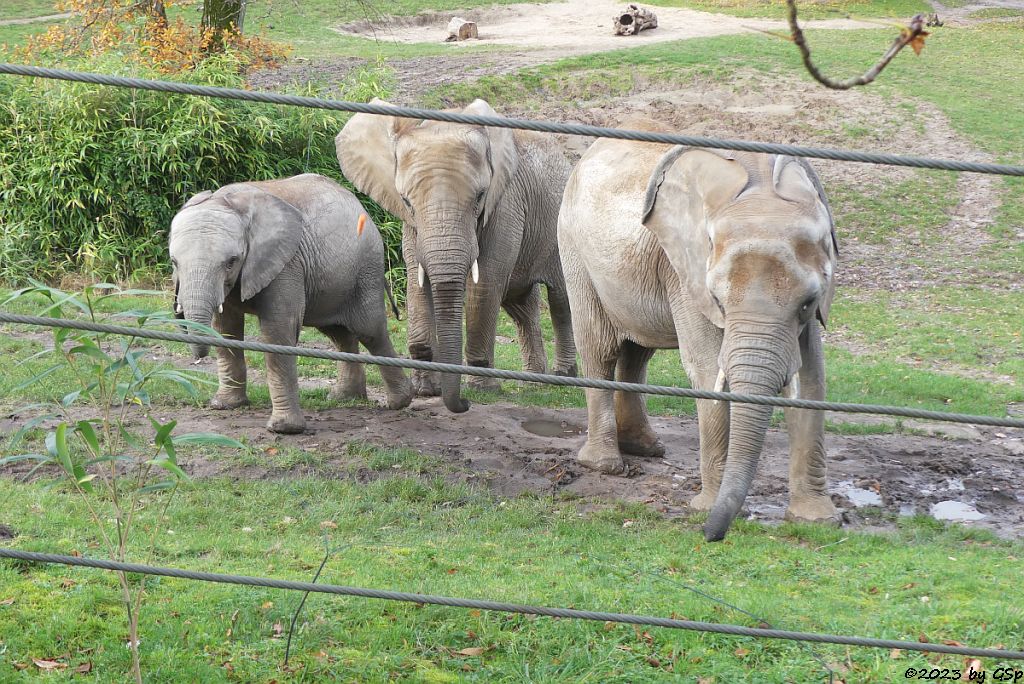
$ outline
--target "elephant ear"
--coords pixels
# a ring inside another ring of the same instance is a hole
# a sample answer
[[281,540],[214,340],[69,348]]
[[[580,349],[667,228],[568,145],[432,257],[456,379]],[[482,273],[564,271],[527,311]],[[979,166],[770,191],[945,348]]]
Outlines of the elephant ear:
[[[484,200],[484,208],[481,219],[485,225],[495,213],[508,185],[518,168],[518,154],[512,129],[504,128],[486,127],[484,132],[488,140],[488,161],[491,171],[491,182]],[[463,109],[463,114],[482,116],[499,116],[485,100],[477,99]]]
[[[359,113],[350,118],[335,139],[337,156],[342,174],[360,191],[369,196],[386,210],[404,221],[409,222],[411,217],[396,187],[396,142],[403,125],[408,121],[394,117]],[[390,105],[390,103],[375,97],[370,104]]]
[[711,250],[708,218],[734,199],[747,183],[749,175],[741,163],[711,151],[677,146],[664,155],[649,179],[642,220],[645,227],[655,234],[692,301],[696,303],[703,315],[718,327],[725,327],[724,317],[707,288],[706,279]]
[[214,193],[208,190],[198,193],[185,202],[181,209],[185,209],[202,203],[209,199]]
[[816,315],[823,327],[827,327],[827,321],[835,290],[835,273],[839,250],[835,231],[834,216],[819,177],[805,158],[779,157],[776,164],[775,175],[776,191],[783,197],[802,202],[811,213],[816,213],[826,219],[829,233],[822,246],[828,261],[828,268],[825,280],[825,289],[820,299]]
[[226,196],[225,201],[237,211],[245,228],[246,249],[240,277],[241,299],[247,301],[268,286],[281,272],[284,266],[296,255],[304,228],[304,219],[299,210],[289,203],[265,191],[252,187],[244,187]]

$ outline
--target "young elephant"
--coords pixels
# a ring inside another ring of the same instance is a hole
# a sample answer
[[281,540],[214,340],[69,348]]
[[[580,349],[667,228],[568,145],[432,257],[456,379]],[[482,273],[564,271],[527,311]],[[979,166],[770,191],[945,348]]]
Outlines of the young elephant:
[[[243,340],[245,312],[259,316],[262,342],[295,346],[302,326],[315,327],[329,337],[340,351],[357,353],[360,342],[374,355],[397,356],[387,333],[383,243],[377,228],[368,217],[359,232],[363,208],[354,195],[325,176],[306,174],[286,179],[228,185],[214,192],[206,191],[191,198],[172,221],[169,244],[174,280],[176,315],[213,327],[226,336]],[[306,425],[299,403],[296,357],[266,354],[267,377],[273,408],[267,427],[276,433],[299,433]],[[218,348],[219,389],[211,401],[212,409],[230,409],[247,404],[245,359],[241,351]],[[366,398],[365,375],[362,364],[339,363],[338,382],[331,392],[332,398]],[[403,408],[411,402],[412,386],[401,369],[381,367],[389,408]],[[193,345],[195,358],[207,356],[208,347]]]
[[[566,189],[558,226],[559,247],[586,376],[644,383],[647,364],[656,349],[677,348],[694,388],[774,396],[783,391],[809,399],[824,400],[825,382],[820,326],[825,324],[833,295],[837,252],[830,208],[817,176],[805,161],[789,157],[601,140],[590,147],[573,172]],[[702,489],[690,506],[710,512],[704,533],[709,541],[722,539],[749,491],[772,412],[769,406],[697,400]],[[587,389],[589,434],[578,459],[584,464],[610,474],[623,469],[622,452],[645,456],[659,456],[665,451],[647,420],[641,395]],[[822,412],[786,408],[791,447],[789,519],[832,520],[837,515],[825,487],[826,471]],[[632,122],[627,127],[665,130],[653,122]]]

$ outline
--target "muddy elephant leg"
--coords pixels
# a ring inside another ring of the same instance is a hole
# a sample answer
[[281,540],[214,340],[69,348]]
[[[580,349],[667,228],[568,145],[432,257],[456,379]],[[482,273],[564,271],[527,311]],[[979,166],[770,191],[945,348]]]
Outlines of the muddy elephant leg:
[[[803,409],[786,408],[785,413],[791,448],[789,480],[790,500],[785,516],[786,520],[803,521],[825,521],[838,522],[838,515],[826,488],[826,458],[824,442],[824,412]],[[800,398],[823,401],[825,397],[825,375],[823,354],[818,321],[811,319],[800,338],[802,366],[798,374]]]
[[[296,357],[274,354],[266,354],[267,381],[272,405],[272,414],[266,426],[272,432],[292,434],[305,431],[305,418],[300,408]],[[297,343],[300,327],[299,320],[293,319],[269,321],[261,318],[261,339],[266,343],[293,346]]]
[[540,285],[534,285],[526,294],[517,299],[506,302],[503,306],[516,325],[518,341],[521,349],[523,367],[527,372],[546,373],[546,354],[540,324]]
[[[685,297],[675,292],[671,298],[673,312],[679,343],[681,360],[694,387],[703,390],[714,390],[719,374],[718,359],[725,333],[707,320]],[[699,436],[701,491],[688,503],[692,509],[703,511],[710,510],[715,502],[722,482],[729,442],[730,404],[726,402],[703,400],[696,400]]]
[[[660,457],[664,455],[665,448],[651,427],[645,409],[645,401],[642,394],[615,391],[614,399],[618,438],[618,447],[621,452],[644,457]],[[626,340],[622,345],[616,367],[616,380],[621,382],[638,383],[645,383],[647,366],[655,351]]]
[[[386,366],[378,366],[385,386],[386,396],[386,407],[392,409],[400,409],[409,406],[414,395],[413,386],[401,368]],[[371,354],[378,356],[398,357],[390,339],[385,321],[372,333],[364,333],[360,335],[359,340]]]
[[[210,407],[217,410],[231,409],[250,404],[247,395],[247,369],[243,351],[218,347],[218,389],[215,395],[211,398]],[[244,341],[244,312],[237,306],[225,301],[223,312],[218,315],[218,329],[225,337]]]
[[[491,285],[496,279],[488,270],[485,264],[481,264],[481,282],[477,284],[467,283],[465,312],[466,328],[465,356],[467,365],[479,367],[494,368],[494,350],[498,315],[501,304],[501,293],[498,287]],[[470,376],[466,383],[472,388],[483,391],[496,392],[500,390],[501,381],[495,378],[488,378],[477,376]]]
[[[338,361],[338,380],[329,392],[329,398],[336,401],[342,401],[354,399],[367,399],[365,366],[362,364]],[[350,353],[358,353],[358,341],[354,333],[344,326],[329,326],[320,329],[323,334],[330,338],[339,351]]]
[[[419,265],[416,259],[415,242],[415,234],[409,227],[403,227],[403,254],[407,267],[407,315],[408,347],[410,358],[423,361],[433,361],[433,353],[437,346],[434,322],[428,288],[422,288],[418,286]],[[412,374],[412,385],[417,396],[437,396],[441,394],[440,376],[437,372],[414,370]]]
[[553,370],[554,374],[558,375],[574,377],[578,375],[577,359],[577,352],[573,334],[572,321],[568,297],[563,284],[561,283],[555,287],[547,286],[547,295],[554,332],[555,346],[555,360]]

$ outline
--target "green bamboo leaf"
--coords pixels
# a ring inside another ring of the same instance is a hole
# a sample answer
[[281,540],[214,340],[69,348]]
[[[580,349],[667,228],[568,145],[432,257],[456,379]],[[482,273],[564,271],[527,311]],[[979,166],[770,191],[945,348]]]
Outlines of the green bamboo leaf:
[[63,364],[56,364],[20,384],[13,388],[14,391],[18,391],[26,388],[38,382],[59,370],[63,368]]
[[80,420],[76,425],[76,431],[86,443],[93,455],[99,457],[102,452],[96,433],[91,422],[86,420]]
[[164,481],[142,487],[138,491],[138,493],[146,493],[164,490],[174,488],[178,484],[173,481]]
[[14,463],[29,460],[37,461],[41,463],[51,462],[54,460],[51,456],[36,454],[21,454],[0,459],[0,466],[8,465]]
[[187,474],[178,466],[178,464],[168,459],[154,459],[147,462],[148,463],[159,467],[167,471],[180,481],[190,482],[191,481]]

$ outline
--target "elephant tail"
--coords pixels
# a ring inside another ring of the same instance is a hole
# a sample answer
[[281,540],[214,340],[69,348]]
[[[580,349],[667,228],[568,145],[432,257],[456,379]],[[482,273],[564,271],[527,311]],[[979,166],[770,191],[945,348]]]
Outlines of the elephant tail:
[[386,295],[397,320],[401,321],[402,320],[399,309],[395,300],[391,286],[386,276],[384,277]]

